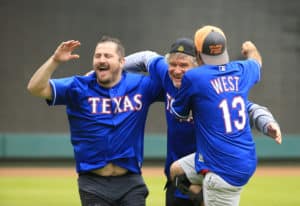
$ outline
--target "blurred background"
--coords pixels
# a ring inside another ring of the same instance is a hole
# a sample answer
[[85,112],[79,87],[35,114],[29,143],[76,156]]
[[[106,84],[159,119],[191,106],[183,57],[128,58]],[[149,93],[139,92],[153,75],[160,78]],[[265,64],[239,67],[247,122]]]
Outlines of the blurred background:
[[[282,155],[288,157],[299,157],[300,127],[298,118],[300,117],[299,102],[300,77],[299,72],[300,42],[300,0],[254,0],[250,1],[232,0],[195,0],[189,1],[175,0],[153,1],[131,0],[126,1],[116,0],[91,0],[87,1],[73,0],[29,0],[25,1],[11,0],[0,0],[0,60],[1,64],[0,87],[1,100],[0,115],[0,157],[29,157],[44,154],[50,144],[54,144],[58,147],[49,149],[57,156],[61,155],[72,154],[71,150],[66,151],[59,137],[68,138],[68,124],[64,107],[48,107],[44,101],[29,94],[26,89],[29,79],[40,65],[45,62],[54,51],[60,42],[71,39],[80,40],[83,45],[75,52],[80,54],[80,59],[63,65],[55,72],[54,77],[62,77],[78,74],[84,74],[92,68],[92,58],[96,43],[102,35],[107,34],[118,38],[123,42],[127,54],[143,50],[151,50],[165,54],[174,40],[180,37],[193,37],[194,32],[203,25],[210,24],[223,28],[228,40],[229,53],[232,60],[241,58],[240,51],[242,43],[246,40],[251,40],[256,44],[262,55],[263,59],[262,80],[250,93],[250,99],[257,103],[268,107],[280,124],[283,134],[289,140],[280,148],[275,145],[278,151],[277,155]],[[156,103],[151,107],[148,117],[146,131],[146,141],[152,136],[161,137],[156,141],[165,143],[166,126],[162,104]],[[162,157],[165,151],[161,150],[154,152],[150,149],[146,149],[146,154]],[[264,152],[265,157],[271,156],[275,153],[271,145],[270,153]],[[36,142],[41,135],[45,137],[44,143]],[[65,140],[67,146],[70,147],[69,140]],[[262,151],[258,144],[258,152]],[[40,150],[37,154],[33,150]],[[263,139],[259,141],[269,141]]]

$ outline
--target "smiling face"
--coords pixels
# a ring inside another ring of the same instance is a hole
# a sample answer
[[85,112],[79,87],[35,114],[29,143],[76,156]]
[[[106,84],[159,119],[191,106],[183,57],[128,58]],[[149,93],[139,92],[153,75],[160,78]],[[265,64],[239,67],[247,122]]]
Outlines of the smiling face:
[[195,59],[195,58],[189,55],[181,53],[171,53],[167,58],[167,59],[169,67],[168,73],[169,71],[169,75],[175,87],[178,88],[181,86],[182,76],[183,78],[184,73],[192,68],[197,66]]
[[94,55],[93,60],[93,67],[96,73],[98,83],[102,86],[108,88],[112,87],[118,83],[120,81],[123,67],[125,62],[124,57],[119,54],[118,50],[118,46],[115,42],[109,41],[105,41],[107,42],[101,42],[97,44]]

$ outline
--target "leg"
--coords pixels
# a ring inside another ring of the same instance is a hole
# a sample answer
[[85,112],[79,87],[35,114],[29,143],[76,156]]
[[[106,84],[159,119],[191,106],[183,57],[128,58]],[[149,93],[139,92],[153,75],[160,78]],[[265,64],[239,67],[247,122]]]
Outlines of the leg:
[[186,195],[188,196],[190,200],[192,200],[194,206],[200,206],[203,201],[203,194],[200,185],[191,185],[190,181],[188,180],[186,175],[184,173],[183,175],[179,175],[174,177],[174,185],[181,193]]
[[145,184],[144,185],[140,185],[136,187],[131,189],[124,197],[123,196],[119,202],[118,200],[120,206],[145,206],[146,204],[146,198],[148,195],[148,190]]
[[111,206],[113,202],[117,206],[125,205],[123,206],[145,206],[145,200],[148,194],[148,190],[142,177],[140,174],[134,174],[130,173],[120,176],[110,176],[106,177],[93,174],[89,173],[85,173],[80,175],[79,174],[78,182],[79,188],[84,191],[94,194],[99,197],[107,201]]
[[168,182],[166,185],[166,194],[165,192],[166,197],[165,198],[166,202],[166,206],[194,206],[193,202],[189,199],[177,197],[176,198],[175,193],[177,189],[171,182]]
[[185,174],[192,185],[202,185],[203,177],[201,174],[197,174],[196,172],[195,165],[195,153],[188,155],[172,163],[171,167],[170,168],[170,172],[171,180],[174,180],[174,177],[180,175]]
[[238,187],[230,185],[219,176],[214,173],[210,172],[208,173],[207,173],[203,181],[203,188],[204,202],[205,206],[237,206],[239,205],[240,195],[242,188],[243,187]]
[[203,176],[196,173],[194,161],[195,159],[195,154],[191,154],[179,160],[174,162],[171,166],[170,170],[172,179],[174,184],[182,193],[187,195],[194,203],[194,205],[201,205],[199,204],[203,202],[203,197],[201,188]]
[[79,190],[80,197],[81,201],[81,205],[84,206],[114,206],[114,204],[111,204],[109,203],[105,200],[99,197],[94,194],[81,190]]

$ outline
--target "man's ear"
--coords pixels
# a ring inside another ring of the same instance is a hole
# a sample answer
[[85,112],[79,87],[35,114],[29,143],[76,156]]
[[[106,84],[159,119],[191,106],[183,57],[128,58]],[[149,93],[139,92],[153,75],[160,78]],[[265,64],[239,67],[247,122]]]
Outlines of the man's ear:
[[125,58],[120,58],[119,61],[121,65],[122,68],[125,64]]

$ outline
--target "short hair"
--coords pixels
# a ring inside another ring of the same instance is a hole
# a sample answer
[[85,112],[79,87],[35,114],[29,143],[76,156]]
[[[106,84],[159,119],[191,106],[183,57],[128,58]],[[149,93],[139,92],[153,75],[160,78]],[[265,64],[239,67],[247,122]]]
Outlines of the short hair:
[[103,35],[99,41],[98,41],[97,45],[105,42],[112,42],[116,44],[117,46],[117,52],[121,58],[124,58],[125,56],[125,49],[123,45],[119,39],[117,38],[105,35],[104,36]]
[[169,64],[170,58],[188,58],[190,60],[194,67],[198,66],[198,64],[196,58],[196,57],[183,53],[177,52],[175,53],[167,53],[165,57],[167,61],[168,65]]

